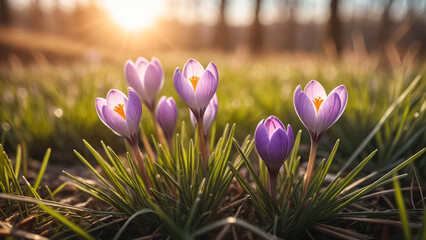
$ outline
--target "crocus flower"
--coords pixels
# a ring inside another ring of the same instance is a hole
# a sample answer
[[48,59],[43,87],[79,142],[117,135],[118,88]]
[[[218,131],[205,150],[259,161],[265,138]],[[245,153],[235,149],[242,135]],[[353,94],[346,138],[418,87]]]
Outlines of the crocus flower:
[[129,98],[119,90],[113,89],[108,92],[106,99],[102,98],[97,98],[95,103],[97,112],[102,122],[118,135],[124,138],[132,145],[137,144],[137,139],[139,126],[142,114],[142,107],[141,102],[136,92],[132,89],[128,87],[128,92]]
[[[209,131],[213,124],[217,115],[218,109],[218,99],[216,94],[215,94],[207,107],[203,117],[204,133],[205,136],[208,136]],[[193,126],[195,129],[196,119],[191,110],[190,113],[190,119]]]
[[296,89],[294,95],[294,105],[296,112],[300,119],[307,129],[311,138],[311,146],[308,164],[304,180],[302,195],[304,197],[308,191],[312,177],[319,141],[324,132],[334,124],[340,117],[345,109],[347,102],[348,94],[345,86],[341,85],[332,90],[328,96],[320,83],[312,79],[307,85],[303,92],[300,85]]
[[298,116],[311,135],[312,140],[318,141],[324,132],[334,124],[339,119],[346,107],[348,95],[345,86],[341,85],[332,90],[328,96],[320,83],[312,79],[307,85],[303,92],[300,85],[296,88],[294,95],[294,106]]
[[255,144],[257,151],[267,166],[270,172],[277,174],[279,169],[286,159],[290,153],[294,143],[294,136],[293,131],[289,123],[287,127],[287,130],[279,119],[274,116],[271,116],[265,120],[261,120],[258,125],[255,132]]
[[270,116],[269,118],[260,121],[256,129],[254,137],[255,141],[255,145],[258,153],[268,168],[269,176],[269,192],[274,201],[276,201],[276,183],[279,170],[290,153],[293,147],[294,141],[294,133],[289,123],[286,129],[280,120],[274,116]]
[[197,120],[203,117],[205,111],[210,101],[214,95],[217,88],[218,82],[218,72],[215,64],[211,62],[206,69],[197,61],[193,59],[189,59],[183,68],[182,74],[179,69],[180,68],[176,68],[174,75],[174,84],[177,92],[182,99],[188,106],[191,110]]
[[162,87],[164,82],[164,71],[162,66],[159,60],[154,57],[149,61],[143,57],[139,57],[134,63],[132,60],[127,60],[125,64],[125,77],[127,82],[136,92],[142,100],[151,111],[155,110],[156,101],[158,94]]
[[176,103],[172,97],[167,98],[164,96],[162,96],[159,101],[156,109],[158,122],[162,129],[167,140],[169,144],[170,145],[176,125],[178,114]]

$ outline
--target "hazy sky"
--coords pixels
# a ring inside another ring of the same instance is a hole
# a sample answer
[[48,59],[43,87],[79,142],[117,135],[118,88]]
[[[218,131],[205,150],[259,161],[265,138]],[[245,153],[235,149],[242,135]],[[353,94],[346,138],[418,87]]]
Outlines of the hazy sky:
[[[196,21],[208,24],[213,24],[217,21],[219,0],[139,0],[146,3],[148,7],[154,1],[162,6],[156,17],[161,17],[174,15],[184,22],[192,22]],[[340,13],[343,19],[347,19],[353,16],[366,17],[379,17],[383,9],[385,0],[341,0]],[[323,22],[327,21],[329,0],[299,0],[299,5],[296,11],[296,20],[300,22],[307,22],[312,21],[319,22]],[[238,26],[249,25],[253,19],[254,0],[228,0],[228,6],[226,14],[226,18],[229,24]],[[426,0],[395,0],[391,10],[391,16],[396,19],[404,17],[410,4],[412,4],[419,13],[425,11]],[[280,16],[280,9],[279,4],[283,0],[263,0],[262,9],[260,16],[263,23],[268,24],[278,21],[283,15]],[[84,4],[89,0],[39,0],[44,10],[49,11],[58,1],[63,9],[71,11],[74,7],[76,2]],[[27,6],[32,0],[14,0],[10,1],[15,8],[21,8]],[[118,1],[122,4],[129,0],[109,0],[112,1]],[[97,3],[101,5],[106,0],[96,0]]]

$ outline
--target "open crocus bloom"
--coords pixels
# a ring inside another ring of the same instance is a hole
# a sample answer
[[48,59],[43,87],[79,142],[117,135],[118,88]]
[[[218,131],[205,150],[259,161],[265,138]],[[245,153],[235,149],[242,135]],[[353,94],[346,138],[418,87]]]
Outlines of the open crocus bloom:
[[177,92],[184,102],[186,103],[193,113],[196,119],[198,119],[203,116],[205,111],[217,88],[218,82],[218,72],[215,64],[211,62],[206,69],[197,61],[193,59],[189,59],[183,68],[182,74],[179,69],[180,68],[176,68],[174,75],[174,84]]
[[178,116],[178,113],[176,104],[173,98],[171,97],[167,98],[164,96],[162,96],[159,101],[157,107],[157,119],[164,133],[166,138],[168,139],[172,138],[175,128]]
[[128,91],[129,99],[125,94],[118,90],[114,89],[110,90],[107,95],[107,99],[101,98],[96,98],[96,108],[98,115],[103,123],[111,129],[116,134],[125,138],[128,142],[132,144],[137,143],[137,139],[139,126],[141,120],[142,112],[142,106],[139,98],[136,92],[132,89],[128,87]]
[[164,82],[164,71],[162,66],[159,60],[154,57],[149,61],[143,57],[139,57],[134,64],[132,60],[127,60],[125,64],[125,77],[127,82],[136,92],[139,96],[144,102],[150,110],[154,110],[157,97],[159,92],[163,86]]
[[300,85],[296,88],[294,95],[294,106],[297,114],[300,119],[309,132],[313,141],[318,141],[322,134],[338,120],[346,107],[348,94],[345,86],[341,85],[332,90],[328,96],[320,83],[312,79],[307,85],[303,92]]
[[265,120],[261,120],[258,125],[256,129],[254,138],[257,151],[262,159],[266,164],[271,175],[275,175],[278,174],[279,169],[289,155],[293,147],[294,141],[294,136],[293,131],[289,123],[286,129],[279,119],[274,116],[271,116]]
[[[216,94],[214,94],[214,95],[207,107],[204,114],[203,119],[204,131],[204,135],[207,136],[209,132],[209,131],[213,124],[217,115],[218,109],[218,99]],[[190,115],[190,119],[193,126],[195,129],[196,120],[191,110]]]

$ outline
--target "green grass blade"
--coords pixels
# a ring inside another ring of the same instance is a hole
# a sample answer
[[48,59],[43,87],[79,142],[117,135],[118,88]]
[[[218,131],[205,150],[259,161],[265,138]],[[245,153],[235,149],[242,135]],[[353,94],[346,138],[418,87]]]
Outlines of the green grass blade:
[[113,240],[117,240],[119,239],[121,235],[127,227],[133,220],[134,219],[140,215],[143,215],[149,213],[154,213],[155,215],[155,211],[154,211],[150,209],[143,209],[139,211],[138,211],[128,218],[124,225],[122,226],[114,237]]
[[39,207],[45,211],[47,213],[61,222],[65,225],[67,226],[82,237],[88,240],[95,240],[95,238],[79,227],[63,216],[47,206],[43,204],[39,204]]
[[[409,221],[407,213],[402,194],[400,186],[398,180],[394,180],[393,183],[393,184],[395,191],[395,196],[396,202],[400,211],[400,218],[402,223],[402,227],[404,232],[405,239],[407,240],[411,240],[412,238],[411,231],[409,225]],[[396,174],[393,175],[396,176]]]
[[41,167],[37,177],[36,181],[34,185],[34,190],[35,188],[36,192],[41,182],[42,178],[44,174],[50,157],[51,152],[51,148],[48,148],[43,159]]

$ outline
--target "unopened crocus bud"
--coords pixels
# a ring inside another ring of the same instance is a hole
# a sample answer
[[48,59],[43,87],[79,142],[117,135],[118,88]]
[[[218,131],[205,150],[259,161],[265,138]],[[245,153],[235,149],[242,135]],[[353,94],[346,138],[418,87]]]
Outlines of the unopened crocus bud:
[[102,98],[97,98],[95,103],[97,112],[102,122],[112,130],[116,134],[121,136],[127,140],[131,144],[137,144],[137,140],[139,125],[141,120],[142,112],[142,107],[141,102],[136,92],[132,89],[128,87],[128,99],[125,94],[118,90],[114,89],[110,90],[107,95],[106,99]]
[[[216,94],[215,94],[207,107],[203,117],[204,131],[204,135],[207,136],[208,136],[210,129],[212,126],[216,118],[218,110],[218,99]],[[190,112],[190,119],[193,126],[195,129],[195,124],[197,123],[196,119],[191,110]]]
[[173,98],[171,97],[167,98],[164,96],[162,96],[159,101],[157,107],[156,111],[157,115],[157,120],[162,129],[170,147],[178,116],[178,113],[176,104]]
[[307,85],[303,92],[300,85],[296,89],[294,95],[294,106],[297,114],[300,119],[309,132],[313,142],[318,142],[324,132],[334,124],[340,117],[345,109],[347,102],[348,94],[345,86],[341,85],[332,90],[328,96],[320,83],[312,79]]
[[139,57],[134,63],[132,60],[127,60],[125,64],[125,77],[127,82],[136,92],[142,100],[151,111],[155,111],[155,105],[157,97],[159,92],[163,86],[164,82],[164,71],[162,66],[159,60],[154,57],[149,61],[143,57]]
[[289,124],[286,129],[279,119],[274,116],[270,116],[268,119],[260,121],[256,129],[254,139],[255,137],[255,145],[258,153],[268,168],[269,176],[269,183],[268,190],[273,200],[276,201],[277,178],[279,170],[290,153],[293,147],[294,141],[294,137],[293,130]]
[[258,125],[255,132],[255,144],[257,151],[262,159],[265,163],[271,175],[277,175],[280,168],[286,159],[289,155],[293,147],[294,141],[294,136],[293,131],[289,123],[286,129],[279,119],[274,116],[271,116],[265,120],[261,120]]

